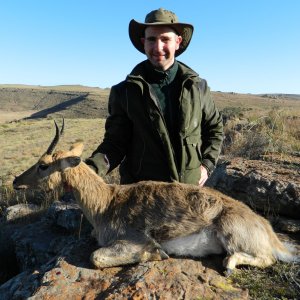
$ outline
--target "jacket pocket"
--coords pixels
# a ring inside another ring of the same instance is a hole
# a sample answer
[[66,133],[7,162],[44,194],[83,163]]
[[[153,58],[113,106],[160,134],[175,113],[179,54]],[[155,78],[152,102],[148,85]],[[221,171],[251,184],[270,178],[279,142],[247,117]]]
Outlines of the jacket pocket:
[[201,158],[200,145],[200,137],[197,135],[192,135],[194,136],[189,136],[185,138],[185,142],[186,162],[186,169],[192,169],[199,168],[201,164],[202,156]]

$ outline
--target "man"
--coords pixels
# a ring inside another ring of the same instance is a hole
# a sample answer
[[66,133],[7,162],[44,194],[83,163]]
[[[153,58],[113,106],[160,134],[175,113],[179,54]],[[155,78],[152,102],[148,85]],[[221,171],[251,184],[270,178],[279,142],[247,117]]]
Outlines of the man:
[[147,59],[136,66],[125,80],[111,88],[109,100],[109,115],[106,121],[104,140],[87,161],[100,175],[120,165],[120,180],[122,184],[134,183],[142,180],[173,181],[195,184],[202,186],[214,168],[219,154],[223,135],[222,119],[211,97],[209,88],[205,80],[199,78],[198,74],[175,58],[184,52],[190,43],[193,31],[193,25],[178,22],[177,16],[172,12],[162,9],[151,11],[146,17],[144,24],[131,19],[129,26],[129,36],[136,49],[145,54]]

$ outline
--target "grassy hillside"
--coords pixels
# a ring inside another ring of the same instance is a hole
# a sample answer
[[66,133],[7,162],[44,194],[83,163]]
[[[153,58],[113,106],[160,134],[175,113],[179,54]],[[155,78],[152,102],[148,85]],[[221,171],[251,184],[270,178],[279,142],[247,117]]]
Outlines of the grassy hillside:
[[[106,118],[107,114],[107,102],[109,93],[109,89],[104,89],[80,86],[61,86],[47,87],[19,85],[0,85],[0,123],[24,117],[38,118],[63,116],[69,118]],[[243,112],[248,111],[247,115],[251,115],[251,111],[256,116],[272,108],[290,110],[293,116],[300,112],[300,100],[294,95],[271,95],[273,94],[257,95],[216,92],[212,92],[213,97],[219,109],[230,108]]]
[[[0,159],[1,166],[0,173],[2,180],[11,182],[13,176],[18,174],[32,164],[46,149],[54,134],[53,118],[59,122],[63,116],[66,120],[66,132],[61,145],[64,147],[79,139],[83,140],[86,146],[84,155],[89,156],[100,142],[103,136],[105,119],[107,115],[107,104],[109,89],[103,89],[78,86],[40,87],[32,86],[0,85],[0,134],[1,138]],[[225,133],[226,137],[223,150],[224,154],[247,156],[251,158],[266,152],[295,152],[300,151],[300,101],[293,98],[278,97],[231,93],[213,92],[213,98],[226,119]],[[9,123],[8,113],[12,120],[17,120]],[[1,120],[1,113],[7,117]],[[31,117],[26,120],[19,120],[24,117]]]
[[[93,88],[77,86],[63,86],[47,87],[31,86],[9,85],[0,85],[0,123],[6,122],[11,120],[18,119],[18,116],[34,118],[55,117],[64,116],[68,118],[105,118],[107,114],[107,109],[106,109],[109,90],[105,89]],[[17,116],[13,116],[15,112]],[[9,113],[10,119],[7,116]]]

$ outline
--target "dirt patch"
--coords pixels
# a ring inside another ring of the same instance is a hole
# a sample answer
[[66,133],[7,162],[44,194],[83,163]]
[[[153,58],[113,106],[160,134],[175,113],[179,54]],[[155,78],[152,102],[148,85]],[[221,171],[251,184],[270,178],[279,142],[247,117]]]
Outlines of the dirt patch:
[[15,112],[11,111],[0,110],[0,124],[2,124],[8,122],[15,121],[13,120],[18,120],[29,117],[33,114],[37,113],[38,112],[34,110],[22,111]]

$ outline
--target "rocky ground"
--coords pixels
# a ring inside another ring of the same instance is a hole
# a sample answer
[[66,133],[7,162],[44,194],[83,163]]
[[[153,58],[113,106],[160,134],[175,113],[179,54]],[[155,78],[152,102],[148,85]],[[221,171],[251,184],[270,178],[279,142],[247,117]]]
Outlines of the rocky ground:
[[[97,248],[96,241],[89,236],[91,228],[83,217],[79,208],[72,202],[56,202],[44,213],[37,214],[29,223],[24,216],[19,223],[15,220],[23,214],[28,214],[28,211],[36,212],[36,206],[27,207],[25,213],[23,206],[9,208],[2,217],[2,240],[6,237],[5,243],[0,245],[2,276],[2,283],[0,290],[1,299],[164,299],[250,299],[248,290],[235,284],[229,279],[224,276],[222,264],[223,256],[214,256],[203,259],[179,258],[171,258],[164,261],[143,263],[137,265],[99,270],[95,270],[89,262],[89,254]],[[238,199],[243,200],[256,210],[265,213],[273,222],[277,231],[281,231],[280,238],[289,241],[299,248],[300,216],[300,170],[297,159],[289,162],[284,162],[274,158],[272,162],[264,161],[251,161],[239,158],[229,160],[222,159],[208,184],[214,186]],[[4,280],[4,271],[11,277]],[[70,200],[71,195],[67,195],[66,199]]]

